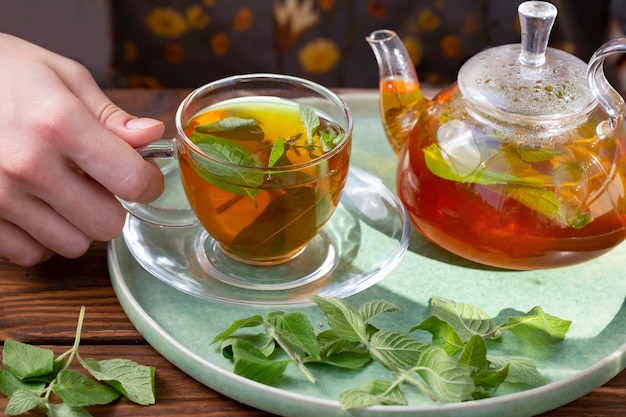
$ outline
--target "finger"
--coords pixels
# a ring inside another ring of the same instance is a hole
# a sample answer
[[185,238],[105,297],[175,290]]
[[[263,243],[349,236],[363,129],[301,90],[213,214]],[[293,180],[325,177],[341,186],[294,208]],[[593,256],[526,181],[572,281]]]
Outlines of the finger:
[[[92,240],[108,241],[120,233],[127,215],[116,198],[102,186],[75,169],[71,169],[66,160],[54,158],[46,160],[36,156],[34,160],[42,160],[41,164],[25,163],[23,170],[34,169],[34,171],[22,171],[16,176],[2,178],[2,195],[13,197],[0,199],[0,214],[3,219],[13,224],[43,246],[65,257],[74,258],[83,254],[88,248]],[[34,181],[22,181],[21,178],[34,178]],[[18,244],[17,253],[23,253]]]
[[31,196],[22,195],[9,202],[4,202],[2,208],[4,220],[15,226],[43,246],[56,253],[68,258],[75,258],[81,256],[89,247],[92,240],[76,227],[44,202]]
[[69,170],[68,172],[56,174],[63,179],[63,187],[57,187],[54,191],[50,189],[40,189],[37,196],[48,204],[58,214],[69,221],[84,234],[93,240],[108,241],[118,235],[124,224],[126,213],[117,199],[106,189],[92,179],[78,172]]
[[[19,158],[10,158],[12,169],[11,176],[0,178],[0,195],[12,195],[10,199],[0,200],[0,214],[25,229],[28,224],[36,224],[28,217],[42,218],[37,210],[52,209],[59,216],[65,219],[91,239],[106,241],[114,237],[120,232],[124,222],[126,213],[116,198],[102,185],[87,175],[72,162],[63,156],[47,157],[52,152],[48,149],[36,148],[19,154]],[[45,203],[45,207],[33,204],[34,199]],[[46,227],[38,227],[39,231],[44,232]],[[20,218],[24,218],[25,225],[20,222]]]
[[33,266],[52,257],[54,253],[27,234],[23,230],[8,222],[0,219],[0,256],[5,258],[18,265],[25,267]]
[[[126,200],[141,202],[149,202],[158,197],[163,189],[163,177],[158,168],[141,157],[137,151],[104,126],[77,97],[71,96],[64,99],[63,108],[59,109],[56,103],[46,103],[45,111],[53,114],[46,115],[45,120],[52,120],[47,128],[49,136],[63,139],[55,142],[53,152],[60,153],[112,193]],[[60,174],[56,178],[63,179]]]
[[68,59],[51,59],[49,65],[53,68],[72,94],[73,106],[66,105],[53,119],[62,119],[56,123],[64,131],[58,134],[69,134],[68,147],[63,152],[89,175],[111,192],[123,199],[143,203],[154,201],[163,191],[163,178],[158,168],[154,164],[144,161],[133,148],[161,138],[164,130],[163,122],[152,119],[137,119],[115,106],[99,88],[89,73],[82,65]]
[[[136,150],[118,138],[105,128],[98,129],[97,126],[85,136],[85,140],[76,145],[68,155],[84,172],[107,189],[113,194],[125,200],[147,203],[152,201],[162,194],[164,186],[164,179],[158,166],[148,161],[144,160]],[[78,120],[74,120],[75,130],[82,123]]]

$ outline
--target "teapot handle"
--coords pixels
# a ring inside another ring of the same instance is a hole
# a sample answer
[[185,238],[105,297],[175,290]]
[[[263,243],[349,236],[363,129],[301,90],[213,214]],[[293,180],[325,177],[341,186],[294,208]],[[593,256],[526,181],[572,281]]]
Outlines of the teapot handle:
[[626,107],[624,100],[621,96],[609,83],[604,73],[604,61],[610,55],[618,53],[626,53],[626,37],[621,38],[617,38],[607,42],[597,49],[589,62],[587,70],[587,78],[592,93],[607,113],[609,118],[598,125],[596,130],[599,137],[605,137],[613,132],[625,117]]

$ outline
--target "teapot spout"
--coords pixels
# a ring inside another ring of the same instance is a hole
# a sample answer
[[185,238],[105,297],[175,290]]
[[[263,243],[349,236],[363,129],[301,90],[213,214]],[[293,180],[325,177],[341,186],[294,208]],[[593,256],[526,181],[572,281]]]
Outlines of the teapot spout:
[[392,30],[378,30],[373,32],[366,39],[374,52],[379,68],[380,109],[383,126],[388,140],[395,153],[398,154],[409,133],[417,121],[419,112],[425,99],[420,88],[420,84],[413,64],[407,51],[399,37]]

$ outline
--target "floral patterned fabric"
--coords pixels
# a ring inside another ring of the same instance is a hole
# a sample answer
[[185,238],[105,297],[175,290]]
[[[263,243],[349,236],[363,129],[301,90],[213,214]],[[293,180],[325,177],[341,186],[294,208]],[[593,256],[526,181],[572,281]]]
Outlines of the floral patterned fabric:
[[[395,30],[404,42],[424,83],[439,85],[454,81],[459,68],[465,60],[485,48],[495,45],[521,42],[517,10],[519,0],[232,0],[111,0],[114,44],[113,71],[112,83],[117,86],[140,87],[173,87],[192,88],[218,78],[242,73],[263,72],[285,73],[311,79],[329,87],[353,87],[376,88],[378,83],[378,69],[372,52],[365,39],[373,30],[385,28]],[[626,0],[596,0],[592,2],[553,0],[559,12],[550,40],[550,46],[566,50],[586,61],[605,40],[620,35],[626,26]],[[626,72],[626,58],[612,60],[607,71],[614,82],[618,80],[619,68]]]

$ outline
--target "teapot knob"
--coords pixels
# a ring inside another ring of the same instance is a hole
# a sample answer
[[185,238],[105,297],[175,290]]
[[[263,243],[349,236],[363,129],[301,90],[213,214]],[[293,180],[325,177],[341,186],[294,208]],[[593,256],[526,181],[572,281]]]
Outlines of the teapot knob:
[[551,3],[540,1],[528,1],[521,4],[518,8],[521,30],[521,43],[520,62],[524,65],[536,67],[544,64],[546,59],[545,55],[551,30],[557,15],[557,8]]
[[617,53],[626,53],[626,38],[616,38],[606,43],[596,50],[589,62],[587,72],[587,77],[590,89],[596,99],[607,113],[609,118],[598,125],[595,132],[602,138],[610,134],[614,131],[624,118],[626,111],[626,106],[624,100],[621,96],[609,83],[604,73],[604,61],[610,55]]

